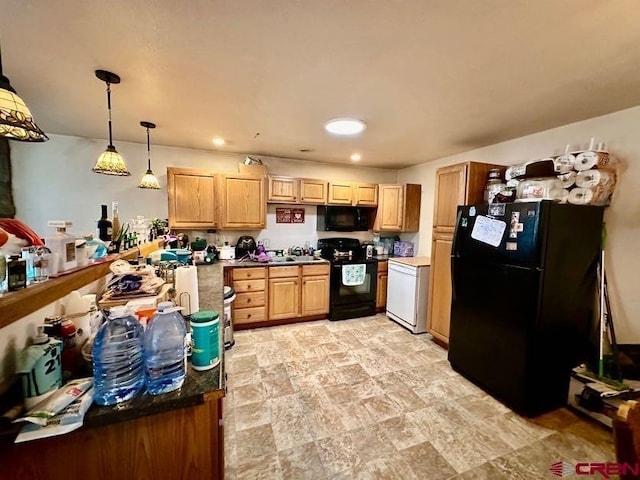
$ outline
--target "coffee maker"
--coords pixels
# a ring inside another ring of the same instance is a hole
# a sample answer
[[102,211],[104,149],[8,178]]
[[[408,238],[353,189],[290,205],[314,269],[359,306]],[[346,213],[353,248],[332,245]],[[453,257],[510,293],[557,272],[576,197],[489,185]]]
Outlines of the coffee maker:
[[252,236],[240,236],[236,242],[235,253],[235,259],[241,259],[251,254],[255,253],[257,247],[255,240]]

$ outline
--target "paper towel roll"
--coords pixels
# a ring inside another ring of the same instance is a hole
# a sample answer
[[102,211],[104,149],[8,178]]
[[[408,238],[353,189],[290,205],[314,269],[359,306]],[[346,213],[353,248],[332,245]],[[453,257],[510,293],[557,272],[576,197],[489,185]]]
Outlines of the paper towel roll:
[[573,154],[566,153],[553,159],[554,163],[554,168],[556,172],[561,173],[569,172],[574,169],[574,165],[576,158]]
[[575,185],[576,179],[576,172],[572,171],[558,175],[558,177],[562,183],[562,187],[566,189],[567,189]]
[[578,172],[575,182],[578,187],[585,188],[589,188],[597,186],[604,186],[602,187],[613,186],[615,183],[615,173],[608,170],[597,170],[593,169],[591,170],[586,170]]
[[593,151],[585,151],[577,155],[574,164],[574,168],[579,171],[587,170],[598,167],[606,165],[609,163],[609,153],[601,151]]
[[585,188],[573,188],[569,193],[568,198],[568,202],[572,204],[579,205],[589,205],[593,202],[595,197],[594,193],[591,189]]
[[199,311],[199,300],[198,289],[197,266],[179,266],[175,271],[175,278],[176,300],[177,304],[184,307],[183,314],[185,315],[189,315],[195,312]]

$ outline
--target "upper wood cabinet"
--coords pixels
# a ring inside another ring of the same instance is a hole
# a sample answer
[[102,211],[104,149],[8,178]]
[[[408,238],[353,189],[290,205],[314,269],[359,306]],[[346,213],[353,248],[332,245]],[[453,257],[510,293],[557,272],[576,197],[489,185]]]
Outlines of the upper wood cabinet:
[[216,209],[216,176],[213,170],[201,169],[187,169],[168,167],[167,172],[168,198],[169,228],[188,228],[199,229],[216,228],[218,224],[218,217]]
[[421,185],[415,184],[406,184],[402,185],[394,184],[379,184],[378,207],[376,217],[374,224],[374,230],[383,231],[413,232],[419,230],[421,194]]
[[332,205],[367,206],[376,206],[378,203],[378,186],[374,184],[358,183],[348,182],[330,181],[328,185],[329,191],[327,204]]
[[378,205],[378,185],[372,184],[353,184],[354,194],[354,205],[359,206],[374,206]]
[[267,176],[268,188],[267,201],[277,203],[297,203],[299,195],[298,193],[299,185],[299,179],[291,177],[279,176]]
[[266,224],[266,202],[264,177],[235,174],[219,174],[220,202],[220,218],[219,227],[225,229],[264,229]]
[[489,171],[494,168],[498,168],[504,171],[505,166],[472,162],[467,162],[437,169],[436,176],[434,207],[434,221],[433,226],[437,231],[453,233],[455,226],[458,205],[465,205],[482,204],[484,200],[484,191]]
[[352,205],[354,196],[353,193],[352,182],[328,182],[328,195],[327,204],[334,205]]
[[299,180],[300,184],[300,203],[317,204],[324,205],[327,201],[328,182],[323,180],[303,178]]
[[327,181],[316,179],[297,178],[284,176],[267,176],[268,185],[267,190],[267,201],[271,203],[304,204],[325,204],[327,200]]

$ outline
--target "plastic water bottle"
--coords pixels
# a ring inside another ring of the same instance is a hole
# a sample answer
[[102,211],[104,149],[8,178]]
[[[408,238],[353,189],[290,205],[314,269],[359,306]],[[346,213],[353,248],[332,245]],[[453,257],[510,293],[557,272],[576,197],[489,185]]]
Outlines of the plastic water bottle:
[[145,379],[148,393],[155,395],[169,392],[181,388],[186,374],[185,344],[186,328],[185,320],[179,311],[180,307],[176,307],[170,302],[161,302],[145,332],[144,344],[145,348]]
[[129,400],[135,396],[144,386],[144,364],[143,329],[128,307],[113,307],[110,311],[106,320],[98,330],[93,346],[92,356],[94,383],[94,399],[98,405],[111,405]]

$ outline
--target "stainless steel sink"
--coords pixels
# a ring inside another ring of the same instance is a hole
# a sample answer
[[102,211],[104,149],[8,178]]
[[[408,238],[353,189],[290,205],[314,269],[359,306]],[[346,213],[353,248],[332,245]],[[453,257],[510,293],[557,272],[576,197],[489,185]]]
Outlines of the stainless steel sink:
[[291,256],[273,257],[270,261],[270,263],[287,263],[291,264],[300,263],[307,263],[317,261],[321,261],[321,259],[317,259],[313,256],[309,255],[304,255],[302,256]]

